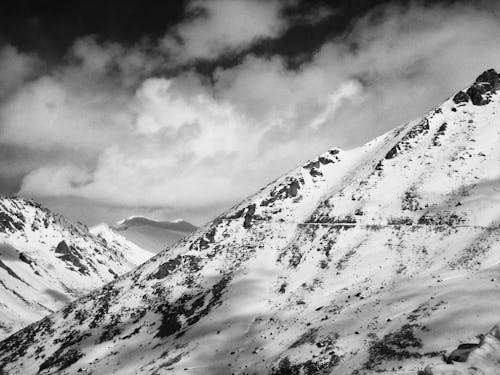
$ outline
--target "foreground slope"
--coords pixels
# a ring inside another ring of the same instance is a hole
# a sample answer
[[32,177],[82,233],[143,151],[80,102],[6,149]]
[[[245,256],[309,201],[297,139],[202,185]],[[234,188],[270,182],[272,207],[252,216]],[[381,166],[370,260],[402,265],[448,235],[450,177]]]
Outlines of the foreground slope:
[[119,275],[129,271],[150,258],[153,254],[135,246],[119,236],[109,238],[109,232],[98,230],[93,234],[83,225],[70,223],[61,216],[53,213],[32,201],[19,198],[0,198],[0,337],[3,337],[59,309],[72,300],[112,280]]
[[195,226],[183,220],[172,221],[157,221],[145,217],[133,216],[120,221],[110,228],[130,241],[149,251],[156,253],[175,243],[196,230]]
[[500,202],[500,99],[495,91],[499,83],[498,74],[489,72],[480,76],[467,92],[461,92],[421,119],[405,124],[357,149],[346,151],[333,149],[284,176],[132,272],[74,302],[62,310],[26,328],[0,343],[0,369],[9,374],[97,373],[102,374],[256,374],[358,374],[388,372],[412,375],[429,363],[441,361],[442,354],[496,324],[500,307],[499,291],[500,233],[498,225]]

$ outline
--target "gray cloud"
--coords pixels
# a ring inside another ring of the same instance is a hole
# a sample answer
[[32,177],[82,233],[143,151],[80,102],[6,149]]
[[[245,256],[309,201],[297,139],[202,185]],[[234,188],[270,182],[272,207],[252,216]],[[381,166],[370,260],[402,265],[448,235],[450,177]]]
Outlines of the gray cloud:
[[0,100],[4,97],[21,86],[26,80],[33,76],[40,66],[41,63],[35,55],[19,52],[14,46],[8,45],[0,48]]
[[237,51],[247,47],[258,40],[277,37],[286,29],[287,23],[280,13],[286,5],[285,1],[272,0],[268,1],[252,0],[216,0],[210,1],[196,0],[189,3],[188,10],[193,15],[192,19],[177,26],[172,34],[167,35],[162,41],[162,45],[175,61],[188,61],[194,59],[213,59],[229,51]]
[[[355,147],[403,122],[420,115],[471,81],[484,69],[498,66],[500,59],[500,27],[493,8],[486,10],[464,5],[445,6],[426,6],[416,3],[409,7],[387,6],[357,21],[349,32],[324,44],[308,62],[291,71],[280,56],[266,58],[247,55],[238,66],[217,69],[211,82],[191,71],[167,78],[153,74],[163,60],[161,54],[138,48],[126,48],[117,44],[98,44],[92,37],[77,41],[71,52],[71,63],[35,80],[23,83],[0,107],[0,142],[38,152],[58,149],[58,160],[41,158],[23,179],[21,194],[42,197],[75,196],[93,202],[124,207],[166,207],[177,212],[207,211],[226,206],[248,194],[283,172],[333,146]],[[284,24],[280,17],[280,3],[240,1],[228,8],[226,1],[194,2],[192,7],[206,7],[203,18],[193,18],[176,30],[183,42],[172,47],[182,52],[182,59],[215,57],[228,49],[237,50],[260,38],[279,37]],[[248,11],[256,12],[260,23],[256,29],[250,28],[228,38],[225,30],[219,30],[220,20],[242,11],[248,19]]]

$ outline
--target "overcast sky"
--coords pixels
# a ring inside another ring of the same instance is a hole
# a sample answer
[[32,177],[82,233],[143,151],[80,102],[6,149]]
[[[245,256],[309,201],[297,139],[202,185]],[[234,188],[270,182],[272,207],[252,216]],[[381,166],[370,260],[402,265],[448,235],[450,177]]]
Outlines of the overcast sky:
[[195,0],[159,2],[93,1],[60,1],[35,6],[28,1],[2,2],[0,12],[0,193],[32,197],[71,218],[91,224],[116,220],[131,214],[144,214],[160,219],[184,218],[200,224],[297,165],[334,146],[348,149],[359,145],[405,121],[418,117],[469,83],[486,68],[500,68],[500,7],[493,2],[346,1],[342,2],[282,0]]

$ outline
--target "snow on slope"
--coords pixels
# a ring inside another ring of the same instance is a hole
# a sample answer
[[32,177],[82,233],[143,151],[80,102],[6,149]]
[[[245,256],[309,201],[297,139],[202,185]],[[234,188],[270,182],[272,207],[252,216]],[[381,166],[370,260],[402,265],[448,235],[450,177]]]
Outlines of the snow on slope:
[[59,309],[72,300],[112,280],[119,275],[129,271],[150,258],[153,254],[139,248],[117,235],[110,237],[111,232],[97,229],[94,236],[85,226],[72,224],[59,215],[52,213],[35,202],[18,198],[0,198],[0,337],[3,337]]
[[190,233],[196,230],[195,226],[183,220],[169,221],[158,221],[139,216],[132,216],[116,223],[112,228],[113,231],[117,232],[124,237],[129,240],[145,249],[156,253],[177,242]]
[[143,263],[155,254],[140,247],[136,244],[130,241],[112,229],[105,222],[88,229],[90,233],[105,240],[107,246],[115,248],[120,248],[124,256],[130,264],[131,269]]
[[124,276],[74,302],[62,310],[0,342],[0,369],[9,374],[97,373],[138,374],[370,374],[374,373],[415,374],[429,363],[440,363],[442,355],[492,327],[499,319],[500,232],[498,224],[500,181],[500,97],[495,91],[500,82],[497,74],[491,71],[481,75],[471,87],[418,120],[399,127],[357,149],[344,151],[335,148],[285,175],[194,233]]

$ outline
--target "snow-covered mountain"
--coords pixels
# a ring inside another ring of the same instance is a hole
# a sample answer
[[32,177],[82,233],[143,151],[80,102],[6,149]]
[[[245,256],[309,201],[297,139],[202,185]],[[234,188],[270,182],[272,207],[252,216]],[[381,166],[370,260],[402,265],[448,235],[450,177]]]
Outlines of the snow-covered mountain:
[[140,216],[133,216],[120,221],[111,227],[113,231],[117,232],[124,237],[143,248],[156,253],[175,243],[196,230],[195,226],[188,222],[180,219],[175,221],[158,221],[148,218]]
[[101,226],[90,232],[84,225],[71,223],[61,216],[51,212],[33,201],[19,198],[0,198],[0,337],[4,337],[29,324],[61,308],[75,298],[79,297],[129,271],[150,258],[153,254],[134,245],[120,236]]
[[[476,82],[418,120],[403,125],[358,148],[346,151],[334,148],[281,177],[180,242],[125,275],[0,342],[0,369],[9,374],[233,374],[362,374],[381,373],[414,374],[428,366],[426,373],[451,374],[457,366],[450,365],[442,371],[442,357],[460,344],[477,342],[475,335],[489,330],[500,320],[500,225],[500,95],[495,91],[500,85],[498,73],[487,71]],[[471,363],[486,374],[498,374],[498,369],[481,360],[495,341],[494,331],[480,346],[462,345],[472,349]]]
[[107,246],[113,248],[121,250],[128,261],[132,264],[132,268],[136,267],[152,257],[154,253],[139,246],[135,243],[127,239],[111,228],[105,223],[101,223],[88,229],[90,233],[99,238],[104,240]]

